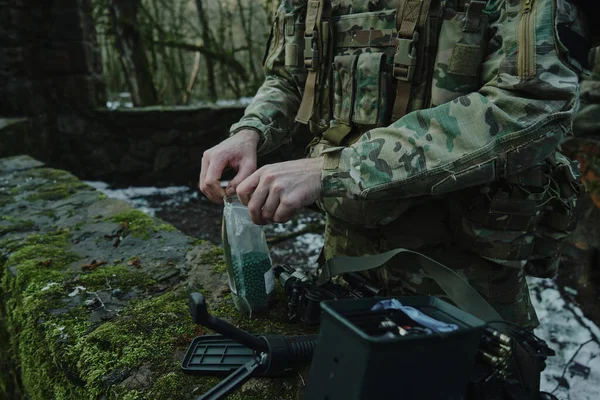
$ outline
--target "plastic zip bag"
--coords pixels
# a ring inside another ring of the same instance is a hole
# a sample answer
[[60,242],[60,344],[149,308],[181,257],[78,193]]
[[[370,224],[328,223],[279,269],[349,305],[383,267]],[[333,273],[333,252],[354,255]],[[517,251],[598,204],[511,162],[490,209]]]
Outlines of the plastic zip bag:
[[225,197],[223,219],[222,236],[229,283],[235,305],[240,312],[259,312],[267,309],[269,294],[275,289],[275,282],[269,250],[263,228],[253,223],[250,217],[248,208],[241,203],[238,198]]

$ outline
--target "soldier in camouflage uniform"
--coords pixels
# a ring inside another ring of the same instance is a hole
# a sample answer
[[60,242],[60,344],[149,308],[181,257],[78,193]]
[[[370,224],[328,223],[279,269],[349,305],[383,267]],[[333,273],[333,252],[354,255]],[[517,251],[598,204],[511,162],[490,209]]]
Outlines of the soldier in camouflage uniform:
[[[374,254],[401,247],[418,251],[450,267],[467,280],[506,320],[531,328],[539,324],[530,301],[525,275],[552,277],[556,272],[562,243],[577,223],[576,205],[580,192],[577,167],[560,152],[560,144],[570,135],[572,122],[579,105],[578,77],[583,65],[566,45],[586,36],[585,18],[570,0],[339,0],[283,0],[278,10],[263,62],[267,78],[240,122],[232,126],[230,138],[203,154],[200,189],[217,203],[225,193],[218,184],[222,171],[229,166],[238,172],[225,191],[239,195],[256,223],[285,222],[300,208],[316,202],[327,215],[324,256]],[[441,294],[441,288],[423,271],[413,265],[399,265],[393,261],[368,273],[386,287],[388,294]],[[315,137],[305,159],[269,165],[256,170],[256,156],[270,152],[289,139],[299,124],[307,124]]]

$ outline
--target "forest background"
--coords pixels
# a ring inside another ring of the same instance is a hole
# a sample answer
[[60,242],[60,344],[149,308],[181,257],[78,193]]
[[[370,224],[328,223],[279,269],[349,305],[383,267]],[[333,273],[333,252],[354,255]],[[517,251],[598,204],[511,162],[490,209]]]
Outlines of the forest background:
[[102,61],[109,104],[118,102],[138,106],[163,105],[197,105],[214,103],[219,100],[236,100],[248,96],[253,96],[263,80],[262,61],[266,44],[279,0],[93,0],[93,15]]

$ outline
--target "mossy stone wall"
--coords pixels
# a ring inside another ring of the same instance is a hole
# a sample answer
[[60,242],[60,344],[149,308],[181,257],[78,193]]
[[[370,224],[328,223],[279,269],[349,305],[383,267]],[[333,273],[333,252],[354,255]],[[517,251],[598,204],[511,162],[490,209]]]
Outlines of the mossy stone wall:
[[[204,328],[194,325],[187,311],[187,297],[191,291],[201,291],[208,297],[210,312],[252,332],[302,334],[302,328],[286,322],[284,300],[281,295],[268,317],[248,318],[235,310],[228,290],[221,251],[210,244],[183,235],[171,226],[131,208],[122,201],[108,198],[66,172],[49,168],[29,157],[0,158],[0,349],[0,399],[193,399],[218,382],[216,378],[188,376],[179,371],[185,349],[193,337],[207,332]],[[301,399],[301,376],[282,379],[258,379],[249,381],[231,399]]]

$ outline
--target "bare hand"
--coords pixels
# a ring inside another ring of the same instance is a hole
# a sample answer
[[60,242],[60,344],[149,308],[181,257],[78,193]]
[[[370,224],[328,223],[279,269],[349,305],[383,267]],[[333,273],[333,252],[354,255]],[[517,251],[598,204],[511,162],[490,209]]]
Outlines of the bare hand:
[[237,193],[242,203],[248,206],[250,215],[254,223],[263,225],[270,221],[281,223],[289,221],[299,209],[315,202],[319,198],[321,191],[321,172],[323,165],[323,158],[315,158],[311,159],[304,159],[268,165],[259,169],[237,186]]
[[[203,193],[212,201],[216,203],[222,203],[224,195],[234,195],[238,184],[256,171],[257,161],[257,147],[260,140],[259,134],[253,130],[243,130],[230,137],[224,141],[203,153],[202,164],[199,182],[199,189]],[[236,175],[231,181],[225,191],[221,186],[220,181],[223,172],[229,166],[237,171]]]

